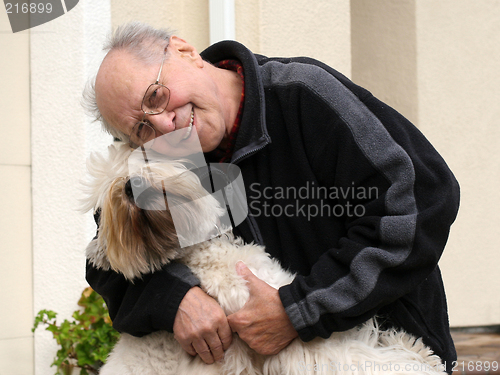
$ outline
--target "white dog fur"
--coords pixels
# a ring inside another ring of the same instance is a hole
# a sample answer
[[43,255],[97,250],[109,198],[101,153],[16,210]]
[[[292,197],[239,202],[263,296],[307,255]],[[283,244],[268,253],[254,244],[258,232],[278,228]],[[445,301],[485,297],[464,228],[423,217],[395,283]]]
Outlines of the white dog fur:
[[[278,375],[325,374],[445,374],[441,361],[422,341],[404,332],[391,330],[387,331],[380,330],[375,320],[371,319],[364,324],[345,332],[335,332],[327,339],[318,338],[306,343],[297,338],[276,356],[262,356],[253,351],[235,334],[231,345],[225,353],[224,362],[207,365],[198,356],[192,357],[182,349],[170,332],[156,332],[140,338],[123,333],[99,375]],[[263,247],[252,244],[244,244],[242,240],[229,233],[183,249],[165,249],[166,256],[157,258],[152,264],[144,264],[147,257],[138,261],[142,265],[126,264],[136,262],[137,257],[125,257],[118,261],[110,261],[106,245],[111,231],[103,228],[102,213],[99,238],[91,242],[87,249],[87,258],[97,267],[122,273],[131,280],[148,272],[153,272],[172,260],[187,265],[200,280],[202,289],[216,300],[228,315],[241,309],[250,295],[244,280],[236,273],[235,264],[242,260],[256,276],[275,288],[291,283],[295,275],[282,269],[278,261],[270,258]],[[132,150],[127,146],[123,145],[119,147],[109,146],[109,156],[92,155],[87,165],[92,179],[87,184],[88,198],[85,202],[85,209],[104,209],[112,188],[119,181],[125,181],[130,177],[126,162]],[[148,165],[148,173],[154,173],[161,179],[171,178],[172,171],[178,169],[184,177],[190,179],[190,189],[199,189],[192,184],[193,176],[185,172],[182,165],[174,163],[169,166],[159,163],[152,168]],[[200,199],[206,206],[196,218],[212,225],[221,212],[216,199]]]

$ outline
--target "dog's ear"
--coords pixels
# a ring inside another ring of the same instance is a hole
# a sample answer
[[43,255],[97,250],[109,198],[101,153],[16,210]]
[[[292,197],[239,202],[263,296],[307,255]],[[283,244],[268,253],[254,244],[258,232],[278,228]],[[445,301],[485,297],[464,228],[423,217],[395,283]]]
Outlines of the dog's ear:
[[[131,280],[142,275],[159,269],[177,256],[178,242],[170,213],[166,209],[154,210],[143,210],[136,203],[131,192],[129,178],[119,178],[112,183],[102,208],[101,219],[98,238],[101,246],[106,249],[106,253],[112,268],[116,271],[122,273],[127,279]],[[153,208],[155,204],[160,205],[164,202],[163,192],[151,186],[148,192],[148,203]]]
[[129,174],[127,161],[132,151],[128,145],[123,144],[120,146],[110,145],[108,148],[108,153],[92,153],[87,160],[87,173],[85,178],[80,181],[81,188],[83,195],[78,208],[82,213],[101,208],[106,197],[109,187],[113,181],[120,177],[125,177]]

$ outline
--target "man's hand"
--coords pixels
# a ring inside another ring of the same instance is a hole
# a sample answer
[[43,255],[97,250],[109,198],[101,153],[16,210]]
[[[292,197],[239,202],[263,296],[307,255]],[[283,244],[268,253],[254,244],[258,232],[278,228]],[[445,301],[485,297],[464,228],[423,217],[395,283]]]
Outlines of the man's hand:
[[247,280],[250,293],[249,299],[242,309],[235,313],[228,316],[227,319],[233,331],[237,332],[240,338],[246,342],[249,346],[260,354],[269,355],[274,355],[278,353],[290,343],[298,334],[291,323],[288,316],[285,311],[280,299],[278,291],[266,283],[255,276],[241,261],[236,266],[238,274],[242,276]]
[[193,287],[187,292],[180,305],[176,315],[173,328],[174,336],[184,350],[194,357],[198,353],[200,357],[205,363],[210,364],[222,360],[224,356],[224,351],[230,346],[232,339],[232,332],[228,324],[226,316],[224,312],[217,302],[198,287]]

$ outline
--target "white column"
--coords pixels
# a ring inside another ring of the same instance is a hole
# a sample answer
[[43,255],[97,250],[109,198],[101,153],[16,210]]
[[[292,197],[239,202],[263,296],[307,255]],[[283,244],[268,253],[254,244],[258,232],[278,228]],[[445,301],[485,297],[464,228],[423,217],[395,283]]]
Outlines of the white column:
[[235,7],[234,0],[210,0],[209,4],[210,24],[210,45],[222,40],[235,40]]
[[[82,91],[87,80],[96,70],[102,56],[102,45],[111,28],[109,0],[85,0],[66,14],[31,31],[31,44],[32,162],[34,303],[34,313],[42,309],[50,309],[59,313],[58,322],[71,317],[72,312],[78,308],[77,303],[81,292],[87,284],[85,280],[85,247],[96,231],[90,214],[84,215],[78,212],[79,184],[85,173],[85,160],[91,150],[102,150],[112,141],[111,137],[101,132],[99,124],[91,124],[81,106]],[[55,371],[50,365],[56,353],[57,346],[50,333],[40,329],[35,334],[35,375],[52,375]]]

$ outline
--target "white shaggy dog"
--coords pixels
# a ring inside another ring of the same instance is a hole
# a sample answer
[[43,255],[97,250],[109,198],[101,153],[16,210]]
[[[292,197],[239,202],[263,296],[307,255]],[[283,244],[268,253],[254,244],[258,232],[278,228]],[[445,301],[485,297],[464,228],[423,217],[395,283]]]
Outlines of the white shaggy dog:
[[[242,260],[256,276],[275,288],[291,283],[295,276],[282,269],[277,261],[270,258],[263,247],[244,243],[230,233],[184,248],[179,247],[180,239],[168,210],[154,208],[165,206],[167,195],[181,203],[185,201],[196,202],[183,212],[182,221],[176,221],[175,225],[185,225],[188,230],[211,232],[222,211],[217,201],[203,189],[197,177],[179,162],[151,162],[134,176],[129,175],[127,160],[133,150],[124,145],[120,147],[109,146],[109,156],[93,155],[89,160],[88,167],[92,180],[88,182],[89,194],[85,209],[101,209],[101,219],[98,237],[87,247],[87,257],[96,267],[116,270],[132,281],[144,274],[155,271],[172,260],[187,265],[199,279],[203,290],[218,301],[227,315],[242,309],[250,294],[244,280],[236,273],[235,264]],[[360,326],[345,332],[333,333],[329,339],[318,338],[306,343],[297,338],[276,356],[262,356],[253,351],[235,334],[223,362],[207,365],[198,356],[192,357],[183,350],[170,332],[158,332],[139,338],[124,333],[101,370],[100,375],[287,375],[314,373],[319,374],[445,374],[440,358],[418,339],[404,332],[381,331],[373,319]],[[140,206],[147,209],[140,209],[131,191],[131,183],[146,183],[149,190]]]

